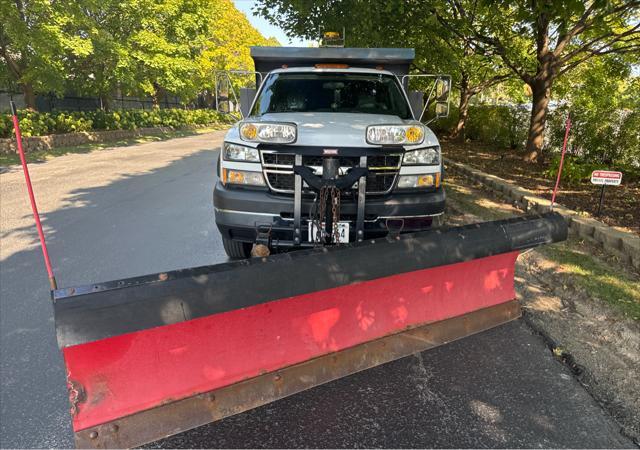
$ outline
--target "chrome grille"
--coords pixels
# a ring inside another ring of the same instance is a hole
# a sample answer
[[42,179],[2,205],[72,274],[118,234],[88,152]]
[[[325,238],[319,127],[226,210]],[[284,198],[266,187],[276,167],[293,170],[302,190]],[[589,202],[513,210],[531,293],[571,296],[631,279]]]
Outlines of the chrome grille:
[[[295,177],[293,173],[295,154],[268,150],[262,150],[261,155],[264,175],[270,189],[274,192],[292,194],[294,190]],[[366,193],[373,195],[386,194],[392,190],[400,167],[402,154],[384,154],[366,157],[369,170],[367,177]],[[345,173],[348,169],[359,166],[360,157],[339,157],[341,173]],[[321,170],[323,157],[305,155],[302,159],[303,165],[311,168],[317,171]]]

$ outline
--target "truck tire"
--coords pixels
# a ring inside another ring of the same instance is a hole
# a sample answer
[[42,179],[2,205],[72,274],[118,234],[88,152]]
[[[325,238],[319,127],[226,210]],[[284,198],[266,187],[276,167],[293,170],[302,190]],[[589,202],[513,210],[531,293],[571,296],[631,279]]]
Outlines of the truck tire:
[[229,239],[223,237],[222,240],[224,249],[229,258],[234,259],[245,259],[249,258],[252,246],[252,244],[233,240]]

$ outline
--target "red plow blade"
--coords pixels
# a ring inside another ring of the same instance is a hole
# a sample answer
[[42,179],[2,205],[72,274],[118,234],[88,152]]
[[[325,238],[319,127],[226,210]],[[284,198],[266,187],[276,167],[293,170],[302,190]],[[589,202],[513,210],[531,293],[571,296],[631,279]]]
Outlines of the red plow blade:
[[140,445],[247,410],[329,381],[476,333],[517,318],[520,314],[514,291],[514,265],[520,250],[566,239],[567,228],[561,216],[553,213],[541,216],[505,220],[389,238],[352,246],[313,249],[246,261],[223,264],[53,291],[58,339],[66,365],[76,443],[81,447],[127,447]]

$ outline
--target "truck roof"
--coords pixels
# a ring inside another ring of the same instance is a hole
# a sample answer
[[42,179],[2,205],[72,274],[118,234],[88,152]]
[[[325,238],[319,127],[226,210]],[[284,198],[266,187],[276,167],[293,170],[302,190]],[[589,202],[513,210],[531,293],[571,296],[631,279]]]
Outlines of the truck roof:
[[416,56],[413,48],[324,48],[302,47],[269,47],[255,46],[250,48],[250,54],[255,64],[255,70],[264,74],[276,69],[282,68],[283,64],[289,67],[313,67],[317,64],[346,64],[352,67],[375,69],[381,66],[385,69],[399,76],[408,74],[410,65]]
[[380,69],[365,68],[359,67],[337,68],[327,68],[305,67],[290,67],[288,68],[279,68],[272,71],[274,73],[305,73],[326,72],[349,73],[379,74],[386,74],[393,75],[393,72],[384,69],[380,70]]

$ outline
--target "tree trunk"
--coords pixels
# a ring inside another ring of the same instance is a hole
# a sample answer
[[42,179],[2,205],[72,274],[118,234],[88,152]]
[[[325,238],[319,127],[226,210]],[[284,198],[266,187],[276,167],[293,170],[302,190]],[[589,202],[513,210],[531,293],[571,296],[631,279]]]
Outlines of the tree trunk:
[[469,88],[468,77],[464,73],[461,83],[459,110],[459,117],[456,125],[451,132],[450,139],[459,139],[464,141],[465,137],[465,132],[466,121],[468,117],[469,102],[474,93]]
[[542,155],[544,143],[544,133],[546,122],[551,89],[551,83],[543,81],[534,81],[530,86],[532,90],[532,109],[526,148],[527,154],[524,161],[531,162],[537,162],[542,160]]
[[36,98],[32,83],[26,83],[22,83],[22,87],[24,96],[25,107],[28,109],[36,110]]
[[[154,92],[152,97],[153,99],[153,104],[154,108],[160,108],[160,102],[162,101],[163,97],[166,97],[166,90],[163,87],[156,83],[154,83]],[[166,98],[165,99],[165,104],[166,102]]]
[[110,111],[111,107],[111,99],[110,95],[104,94],[100,96],[100,101],[102,110],[109,111]]

